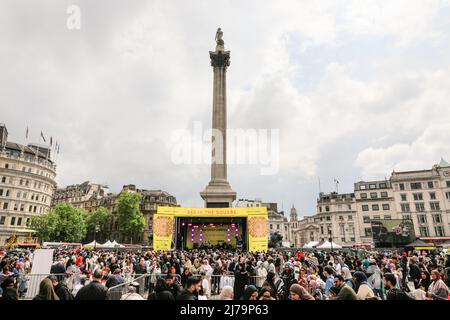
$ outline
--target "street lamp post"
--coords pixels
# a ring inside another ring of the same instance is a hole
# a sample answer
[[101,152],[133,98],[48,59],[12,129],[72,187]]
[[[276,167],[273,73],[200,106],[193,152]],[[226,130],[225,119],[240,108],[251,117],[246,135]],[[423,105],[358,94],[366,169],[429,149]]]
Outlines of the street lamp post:
[[331,248],[331,252],[333,252],[333,245],[332,230],[330,229],[329,228],[328,232],[330,236],[329,238],[330,240]]
[[94,244],[94,250],[96,249],[96,245],[97,241],[96,240],[96,236],[99,231],[100,228],[98,224],[96,225],[95,226]]

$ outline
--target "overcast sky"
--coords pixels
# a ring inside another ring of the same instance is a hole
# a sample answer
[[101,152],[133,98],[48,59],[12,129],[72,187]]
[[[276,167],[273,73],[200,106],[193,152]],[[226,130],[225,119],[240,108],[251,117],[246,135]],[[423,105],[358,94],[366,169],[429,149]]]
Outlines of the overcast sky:
[[[240,198],[261,198],[265,201],[277,202],[287,211],[294,203],[300,215],[314,214],[320,176],[322,192],[335,190],[333,178],[340,180],[339,191],[352,193],[354,181],[388,178],[392,170],[428,169],[442,157],[450,159],[450,0],[328,1],[173,1],[49,1],[10,0],[2,2],[0,13],[0,121],[7,125],[10,141],[25,143],[26,126],[30,129],[30,142],[38,141],[41,130],[62,145],[57,160],[57,181],[59,186],[89,181],[108,184],[112,192],[118,192],[124,184],[135,184],[140,188],[165,190],[177,197],[178,202],[185,206],[203,206],[199,193],[211,179],[209,165],[175,165],[171,158],[173,132],[179,129],[192,130],[194,121],[201,121],[205,128],[211,125],[212,101],[212,72],[208,52],[215,49],[214,35],[218,26],[223,29],[226,49],[231,51],[231,65],[228,70],[228,126],[232,128],[279,129],[280,141],[279,151],[280,169],[276,175],[260,175],[261,165],[231,165],[228,170],[229,182]],[[81,29],[72,31],[67,28],[68,8],[73,3],[81,8]]]

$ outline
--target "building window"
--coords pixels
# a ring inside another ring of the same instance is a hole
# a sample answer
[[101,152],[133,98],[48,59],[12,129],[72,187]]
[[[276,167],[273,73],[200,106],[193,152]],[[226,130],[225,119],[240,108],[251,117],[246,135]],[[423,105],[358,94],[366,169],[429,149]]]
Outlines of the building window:
[[450,199],[450,192],[446,192],[445,195],[446,193],[446,198],[449,199]]
[[416,203],[415,205],[417,213],[418,212],[424,212],[425,210],[424,203]]
[[3,189],[0,189],[0,196],[3,196]]
[[404,220],[411,220],[411,215],[403,215],[402,218]]
[[367,193],[361,193],[360,196],[360,198],[365,199],[367,198]]
[[426,215],[422,214],[417,216],[418,218],[418,222],[421,223],[425,223],[427,222]]
[[18,209],[18,204],[16,203],[14,203],[14,211],[17,211]]
[[348,215],[348,220],[352,220],[352,215]]
[[367,205],[362,205],[362,210],[365,211],[369,211],[369,206]]
[[326,218],[326,221],[330,221],[331,219],[330,215],[329,217],[328,215]]
[[368,216],[363,216],[363,222],[366,223],[370,223],[370,217]]
[[373,204],[372,206],[372,210],[375,211],[379,211],[379,205],[377,204]]
[[321,234],[325,233],[324,232],[323,226],[320,227],[321,231]]
[[15,225],[16,217],[11,217],[11,221],[10,225]]
[[17,222],[17,226],[21,226],[22,224],[22,217],[19,217]]
[[420,228],[419,226],[419,231],[421,236],[423,237],[427,237],[429,236],[428,227],[425,227],[421,226]]
[[428,188],[431,189],[434,187],[433,182],[434,181],[429,181],[428,184]]
[[416,201],[423,200],[423,196],[422,193],[416,193],[414,194],[413,195],[414,201]]
[[383,198],[387,198],[388,197],[388,193],[384,191],[385,192],[381,192],[381,197]]
[[369,189],[376,189],[376,184],[369,184]]
[[409,203],[402,203],[401,206],[401,211],[404,212],[410,212],[410,207]]
[[450,187],[450,181],[446,181],[446,186],[449,187]]
[[444,230],[442,226],[436,226],[434,227],[435,231],[437,237],[443,237],[444,235]]
[[407,194],[401,194],[401,201],[407,201]]
[[26,226],[30,226],[30,218],[27,218],[26,222]]
[[25,206],[26,205],[22,204],[20,206],[20,211],[24,211]]
[[389,204],[383,204],[382,206],[383,210],[390,210],[390,208]]
[[403,183],[400,183],[399,186],[400,190],[405,190],[405,187]]
[[365,185],[361,185],[360,188],[360,190],[366,190],[366,186]]
[[8,208],[9,203],[5,202],[3,204],[3,210],[7,210]]
[[7,163],[5,163],[5,168],[8,169],[9,168],[9,164]]
[[274,225],[270,224],[270,230],[273,230],[273,226]]
[[442,218],[441,214],[434,214],[432,215],[433,219],[433,223],[442,223]]
[[372,229],[370,228],[366,228],[364,229],[365,231],[365,236],[368,237],[372,236]]
[[430,207],[432,211],[438,211],[440,210],[440,206],[439,202],[430,202]]
[[6,183],[6,177],[2,177],[2,183]]
[[376,192],[372,192],[371,194],[370,192],[370,196],[372,199],[376,199],[377,197],[377,193]]
[[322,212],[322,208],[323,207],[319,206],[319,212]]
[[329,212],[330,210],[329,206],[326,206],[325,208],[326,212]]
[[0,225],[4,225],[5,223],[6,217],[5,216],[1,216],[0,219]]
[[373,220],[380,220],[381,219],[379,215],[375,215],[373,218]]
[[385,215],[384,218],[386,220],[391,220],[391,215]]
[[352,209],[351,205],[348,205],[348,210],[351,210]]
[[436,198],[436,193],[435,192],[431,192],[429,193],[430,197],[431,200],[435,200]]
[[422,186],[420,182],[414,182],[416,183],[411,183],[410,186],[411,186],[411,190],[417,190],[422,189]]
[[380,183],[379,186],[379,188],[387,188],[387,184],[385,183]]
[[277,224],[277,230],[281,229],[280,228],[280,226],[281,225]]

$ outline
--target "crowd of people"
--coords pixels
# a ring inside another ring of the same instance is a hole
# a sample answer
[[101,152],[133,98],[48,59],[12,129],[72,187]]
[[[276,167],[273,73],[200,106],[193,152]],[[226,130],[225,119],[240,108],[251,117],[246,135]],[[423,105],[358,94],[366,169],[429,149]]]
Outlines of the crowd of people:
[[[54,250],[54,263],[51,268],[50,275],[41,281],[38,294],[33,298],[37,300],[102,300],[111,299],[132,300],[207,300],[211,299],[230,300],[420,300],[449,300],[450,258],[443,253],[388,251],[358,252],[348,251],[323,252],[317,250],[307,251],[270,251],[266,253],[255,253],[214,249],[199,249],[184,251],[157,252],[153,251],[90,250],[86,249],[68,250]],[[24,297],[28,289],[33,257],[33,251],[17,252],[0,254],[0,295],[2,300],[16,300]]]

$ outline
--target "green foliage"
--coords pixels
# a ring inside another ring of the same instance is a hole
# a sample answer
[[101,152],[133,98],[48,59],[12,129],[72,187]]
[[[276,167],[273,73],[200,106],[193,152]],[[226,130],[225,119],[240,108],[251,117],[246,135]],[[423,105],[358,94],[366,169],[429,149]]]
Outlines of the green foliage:
[[85,218],[85,209],[76,208],[67,203],[60,203],[52,209],[46,214],[32,218],[31,223],[31,227],[36,230],[39,238],[43,241],[81,242],[86,237],[87,228]]
[[[91,213],[87,213],[86,217],[87,231],[87,235],[96,238],[96,236],[104,237],[106,232],[110,229],[112,221],[112,214],[107,208],[101,207],[95,211]],[[95,231],[97,227],[97,232]]]
[[140,209],[141,200],[142,196],[140,194],[134,193],[125,192],[120,194],[118,201],[118,223],[122,232],[133,241],[138,235],[142,235],[145,228],[145,220],[143,215]]
[[276,232],[272,234],[271,234],[269,242],[269,247],[274,248],[281,247],[282,245],[283,236],[277,232]]

